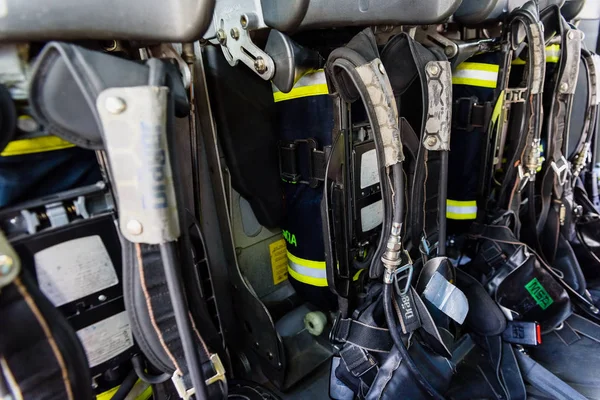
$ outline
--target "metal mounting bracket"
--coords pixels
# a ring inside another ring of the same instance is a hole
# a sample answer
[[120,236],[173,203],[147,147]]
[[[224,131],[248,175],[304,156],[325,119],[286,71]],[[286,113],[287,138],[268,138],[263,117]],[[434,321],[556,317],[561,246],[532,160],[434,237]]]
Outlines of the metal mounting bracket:
[[227,60],[231,66],[236,66],[240,60],[264,80],[271,80],[275,72],[275,63],[269,55],[254,44],[250,35],[251,31],[267,28],[264,19],[260,0],[218,0],[215,6],[212,24],[204,38],[220,45]]

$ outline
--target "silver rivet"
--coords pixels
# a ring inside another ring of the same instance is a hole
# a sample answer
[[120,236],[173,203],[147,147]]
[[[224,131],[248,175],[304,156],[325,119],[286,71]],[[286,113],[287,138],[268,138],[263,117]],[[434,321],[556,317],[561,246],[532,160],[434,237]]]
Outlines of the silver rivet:
[[436,145],[437,143],[437,138],[434,136],[429,136],[426,140],[426,145],[430,147],[432,147]]
[[576,32],[574,30],[570,30],[570,32],[568,34],[568,38],[572,40],[574,40],[576,36]]
[[385,69],[382,63],[379,63],[378,65],[379,71],[383,74],[385,74]]
[[39,125],[36,121],[36,120],[29,116],[23,115],[18,118],[17,123],[18,128],[23,131],[28,133],[35,132],[39,129]]
[[218,40],[221,45],[225,45],[227,41],[227,39],[225,31],[223,29],[219,29],[216,34],[216,36]]
[[230,35],[233,39],[238,40],[240,35],[239,30],[236,28],[232,28],[230,31]]
[[102,302],[106,301],[107,299],[108,298],[104,295],[102,294],[98,296],[98,300]]
[[240,23],[242,27],[243,28],[245,29],[247,27],[248,23],[248,19],[246,15],[242,15],[240,18]]
[[0,276],[5,276],[9,274],[11,272],[14,265],[14,261],[13,261],[12,257],[5,255],[0,255]]
[[562,83],[561,83],[559,88],[561,92],[566,92],[569,88],[569,87],[568,83],[564,82]]
[[439,72],[439,67],[435,64],[429,64],[427,67],[427,71],[429,74],[434,76],[438,74]]
[[591,312],[595,314],[598,314],[600,311],[598,308],[592,305],[590,308]]
[[129,220],[127,223],[127,230],[130,234],[134,235],[138,235],[142,233],[143,229],[142,225],[139,221],[135,220]]
[[265,72],[266,72],[267,68],[266,64],[263,58],[261,57],[257,57],[254,62],[254,66],[256,71],[261,74]]
[[122,98],[118,97],[108,97],[105,102],[105,106],[106,110],[112,114],[120,114],[124,111],[125,111],[127,107],[126,103]]

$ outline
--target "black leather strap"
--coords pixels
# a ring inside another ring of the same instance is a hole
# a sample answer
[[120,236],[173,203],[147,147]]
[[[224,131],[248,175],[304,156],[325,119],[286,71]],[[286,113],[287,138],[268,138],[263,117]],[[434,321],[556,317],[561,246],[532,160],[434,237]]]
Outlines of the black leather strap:
[[333,326],[331,334],[331,339],[338,343],[348,343],[369,351],[380,352],[389,352],[393,345],[392,339],[388,329],[370,325],[350,318],[340,319]]
[[0,290],[0,311],[3,327],[0,331],[0,366],[4,373],[9,393],[13,390],[22,394],[14,398],[35,399],[43,399],[90,400],[94,398],[91,387],[91,379],[87,359],[83,348],[77,336],[62,314],[51,304],[27,275],[26,270],[10,284]]
[[[159,246],[155,245],[132,244],[124,240],[123,245],[125,280],[125,287],[129,289],[125,291],[126,308],[132,317],[132,331],[144,354],[155,366],[163,371],[172,374],[177,370],[182,377],[185,387],[189,389],[193,387],[189,374],[181,341],[179,336],[162,264]],[[216,372],[210,359],[211,354],[197,329],[196,332],[197,348],[204,376],[208,378],[214,376]],[[218,398],[227,392],[222,382],[207,386],[209,398]]]

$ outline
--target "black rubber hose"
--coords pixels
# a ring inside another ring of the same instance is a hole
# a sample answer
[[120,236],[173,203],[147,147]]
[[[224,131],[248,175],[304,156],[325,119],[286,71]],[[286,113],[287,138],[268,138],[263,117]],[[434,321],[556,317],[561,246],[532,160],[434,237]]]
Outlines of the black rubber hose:
[[160,244],[160,252],[170,297],[172,304],[178,330],[191,380],[195,390],[195,395],[197,400],[203,400],[207,399],[207,389],[200,368],[200,362],[196,344],[193,337],[191,322],[189,318],[187,306],[183,287],[177,267],[176,242],[169,242]]
[[447,225],[447,219],[446,215],[447,207],[447,195],[448,173],[448,162],[449,156],[448,151],[441,151],[441,163],[440,176],[438,200],[439,200],[438,207],[439,216],[438,217],[438,250],[437,255],[441,257],[446,256]]
[[[368,119],[374,133],[374,141],[377,155],[377,159],[380,166],[379,173],[383,206],[383,220],[380,239],[371,264],[371,272],[370,276],[373,278],[380,276],[380,260],[385,250],[386,239],[390,233],[392,224],[390,214],[392,209],[391,198],[391,190],[388,175],[384,166],[385,158],[381,136],[374,107],[369,98],[368,90],[356,72],[356,66],[367,64],[367,60],[355,51],[348,48],[339,48],[332,52],[329,59],[335,59],[330,63],[330,67],[333,70],[337,68],[346,72],[348,78],[350,78],[350,82],[341,76],[332,75],[334,85],[345,101],[349,100],[345,96],[349,96],[348,91],[344,89],[346,83],[352,83],[364,105]],[[373,275],[373,271],[378,271],[379,273]],[[344,96],[342,92],[347,94]]]
[[386,319],[391,336],[395,345],[399,350],[403,360],[406,364],[410,372],[422,388],[430,395],[432,399],[440,400],[444,400],[443,396],[439,394],[421,373],[412,359],[398,331],[392,307],[392,297],[393,289],[392,285],[385,283],[383,291],[384,301],[383,305]]
[[124,400],[127,396],[132,390],[134,386],[138,379],[138,377],[135,371],[136,370],[132,370],[121,384],[118,389],[115,393],[111,398],[111,400]]
[[165,382],[171,378],[171,375],[167,373],[163,373],[159,375],[150,375],[145,372],[141,357],[138,355],[132,357],[132,362],[134,370],[138,377],[143,381],[150,384],[157,384]]

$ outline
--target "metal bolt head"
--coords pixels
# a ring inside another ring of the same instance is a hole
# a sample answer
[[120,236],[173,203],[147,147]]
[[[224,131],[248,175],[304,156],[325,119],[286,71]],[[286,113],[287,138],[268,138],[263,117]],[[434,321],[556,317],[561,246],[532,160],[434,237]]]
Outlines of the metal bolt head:
[[225,45],[227,41],[227,37],[225,32],[223,29],[219,29],[216,34],[216,36],[218,40],[221,45]]
[[107,299],[107,297],[103,294],[102,294],[98,296],[98,300],[102,302],[106,301]]
[[439,72],[439,67],[435,64],[431,64],[427,66],[427,71],[430,75],[434,75],[434,76],[438,74]]
[[139,235],[143,232],[143,228],[142,224],[138,221],[133,219],[128,221],[126,227],[128,232],[133,235]]
[[426,140],[426,145],[430,147],[432,147],[436,145],[437,143],[437,138],[434,136],[429,136]]
[[116,114],[114,115],[120,114],[125,111],[127,107],[126,102],[121,98],[112,96],[107,98],[105,102],[105,106],[106,110],[112,114]]
[[261,57],[257,57],[254,62],[254,65],[255,69],[257,72],[262,74],[262,73],[266,72],[267,68],[267,66],[263,58]]
[[230,31],[230,35],[234,40],[238,40],[240,35],[240,33],[238,29],[236,28],[232,28]]
[[570,30],[568,34],[568,38],[572,40],[574,40],[576,36],[576,34],[575,30]]
[[379,63],[378,66],[378,68],[381,74],[385,74],[385,69],[382,63]]
[[14,261],[11,256],[5,255],[0,255],[0,276],[5,276],[9,274],[12,270],[14,265]]
[[454,55],[454,50],[452,46],[448,46],[444,48],[444,51],[445,55],[449,57]]
[[245,29],[247,27],[248,23],[248,19],[246,15],[242,15],[240,18],[240,23],[242,27],[243,28]]
[[561,92],[566,92],[569,88],[569,87],[568,83],[564,82],[562,83],[561,83],[559,88]]

